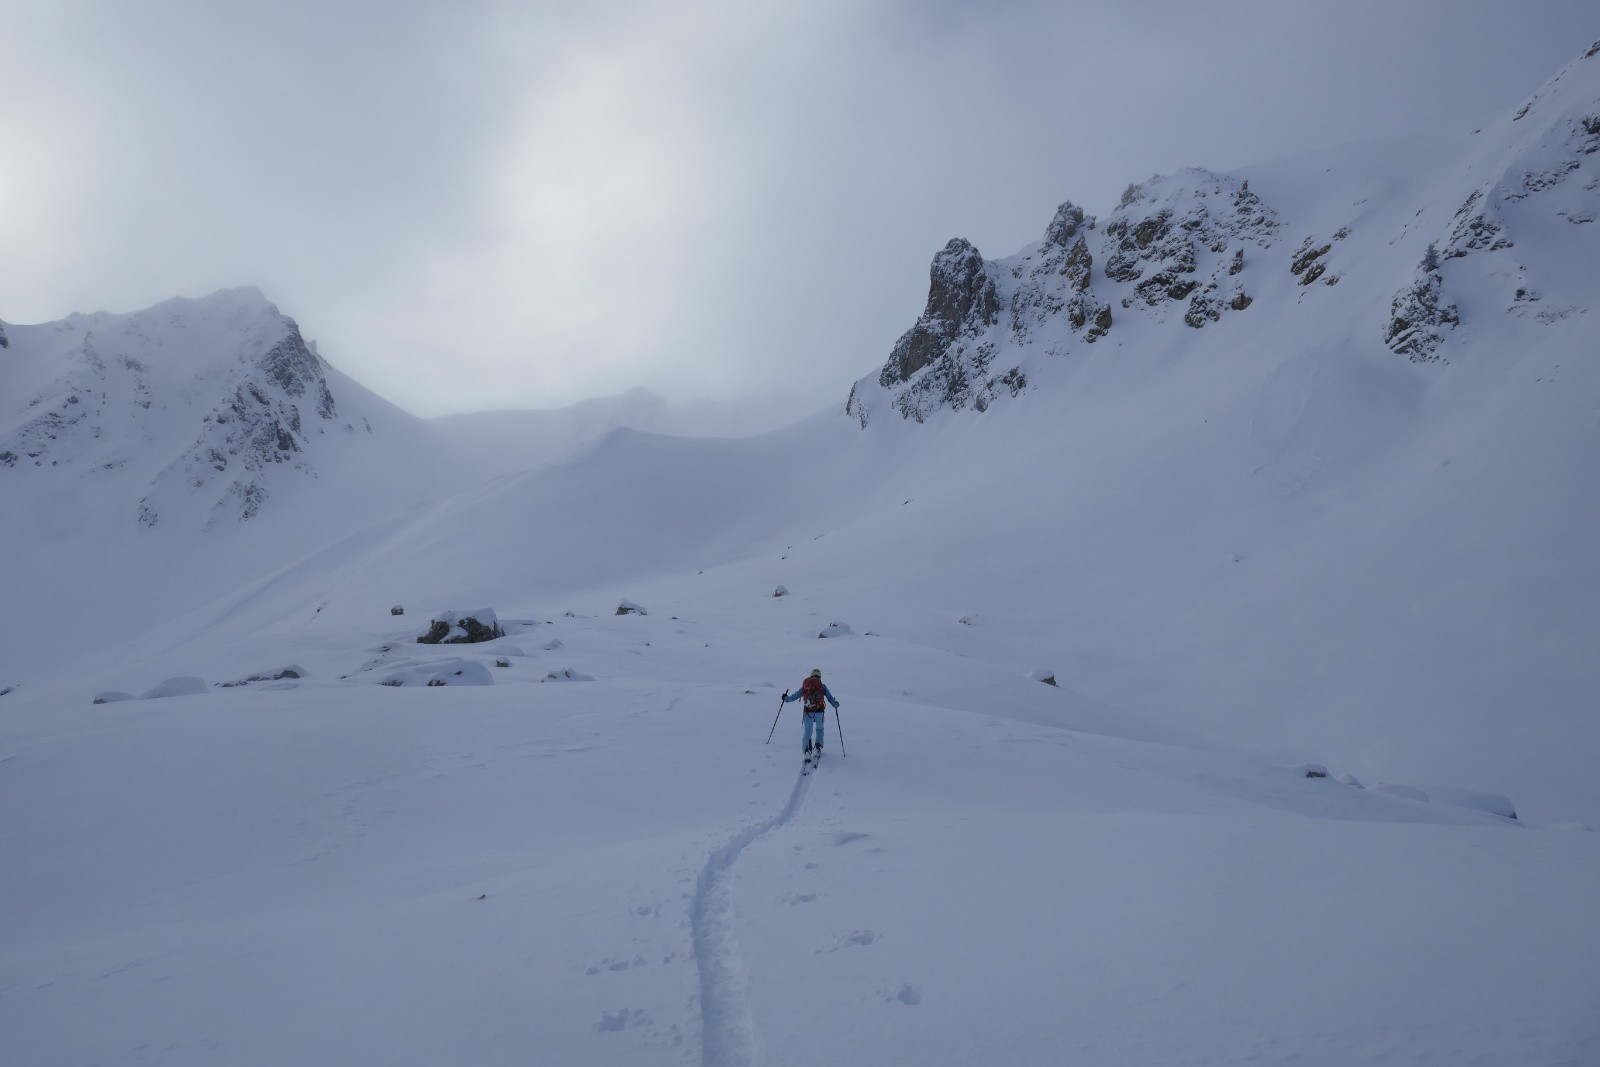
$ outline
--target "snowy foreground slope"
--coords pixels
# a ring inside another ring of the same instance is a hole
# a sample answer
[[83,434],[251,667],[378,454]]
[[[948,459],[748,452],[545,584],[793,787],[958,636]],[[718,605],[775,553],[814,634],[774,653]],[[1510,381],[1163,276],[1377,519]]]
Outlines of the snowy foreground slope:
[[[1600,1063],[1600,790],[1593,778],[1599,592],[1594,239],[1600,50],[1462,147],[1347,154],[1147,182],[1100,228],[1066,210],[1044,244],[1009,261],[940,254],[928,316],[838,412],[744,441],[612,433],[575,457],[526,469],[470,455],[290,345],[301,393],[270,368],[293,323],[249,292],[97,323],[90,332],[5,325],[3,432],[16,461],[0,470],[6,618],[0,687],[0,1063],[323,1064],[1583,1064]],[[815,665],[844,704],[818,772],[800,776],[797,712],[777,699]],[[241,391],[275,421],[267,449],[180,477]],[[420,646],[430,614],[490,607],[508,634],[482,645]],[[99,397],[100,421],[35,422]],[[133,376],[173,375],[142,408]],[[322,418],[318,374],[341,422]]]
[[[709,573],[716,616],[652,614],[502,619],[511,635],[486,645],[429,651],[398,627],[368,629],[359,648],[317,637],[257,641],[186,662],[220,680],[251,656],[294,656],[304,679],[94,707],[54,686],[49,704],[7,709],[4,825],[6,921],[0,1007],[8,1063],[1060,1063],[1587,1063],[1600,1052],[1594,1023],[1596,835],[1531,825],[1193,747],[1103,706],[983,662],[887,635],[817,640],[818,603],[799,591],[781,599]],[[843,700],[844,746],[831,724],[824,766],[802,779],[793,710],[765,746],[779,692],[819,662]],[[483,663],[496,685],[393,688],[372,684],[420,659],[448,679],[467,662]],[[594,681],[540,682],[566,670]]]

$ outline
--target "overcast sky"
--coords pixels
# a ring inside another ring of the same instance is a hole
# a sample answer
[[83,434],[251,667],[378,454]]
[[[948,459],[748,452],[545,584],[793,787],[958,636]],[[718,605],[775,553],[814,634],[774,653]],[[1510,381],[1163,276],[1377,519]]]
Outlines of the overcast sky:
[[1227,169],[1354,140],[1469,124],[1515,105],[1600,36],[1596,0],[1110,0],[1048,3],[1031,0],[635,0],[559,2],[0,0],[0,320],[50,321],[76,310],[132,311],[169,297],[252,283],[265,291],[339,369],[422,416],[499,407],[552,407],[641,385],[675,400],[784,396],[798,415],[844,398],[852,380],[876,368],[923,307],[930,258],[953,235],[996,258],[1037,239],[1064,198],[1104,217],[1127,183],[1187,165]]

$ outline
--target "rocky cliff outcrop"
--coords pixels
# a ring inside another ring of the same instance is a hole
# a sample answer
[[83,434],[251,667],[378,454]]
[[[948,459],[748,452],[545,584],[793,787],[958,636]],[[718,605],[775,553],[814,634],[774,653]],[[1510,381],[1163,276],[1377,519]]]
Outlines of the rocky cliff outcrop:
[[221,485],[210,523],[224,517],[246,521],[255,516],[270,494],[269,471],[278,464],[314,476],[315,471],[305,453],[309,420],[332,421],[337,411],[318,357],[310,351],[293,320],[283,319],[281,338],[242,370],[230,394],[203,417],[199,437],[157,477],[155,489],[140,502],[138,522],[149,527],[160,521],[162,492],[178,481],[193,490]]
[[1229,342],[1277,352],[1304,346],[1379,344],[1417,364],[1447,364],[1475,322],[1506,314],[1548,326],[1593,308],[1593,265],[1600,261],[1600,170],[1600,51],[1599,44],[1562,71],[1520,108],[1450,155],[1428,157],[1438,173],[1407,174],[1401,182],[1368,160],[1350,168],[1349,180],[1322,164],[1293,177],[1285,164],[1264,171],[1295,209],[1291,218],[1238,177],[1193,168],[1131,185],[1103,223],[1070,202],[1061,205],[1039,242],[1006,259],[986,260],[966,240],[954,240],[934,258],[927,308],[897,344],[879,373],[855,382],[844,410],[863,425],[887,411],[921,422],[943,409],[981,411],[1050,377],[1056,360],[1105,356],[1104,349],[1222,351],[1212,339],[1225,322],[1271,321],[1272,336],[1250,337],[1250,327],[1228,328]]
[[1000,396],[1014,396],[1029,386],[1024,358],[1034,353],[1059,357],[1078,344],[1092,345],[1112,332],[1115,303],[1125,310],[1149,311],[1179,305],[1186,325],[1198,328],[1252,304],[1241,277],[1250,253],[1272,246],[1278,224],[1272,211],[1238,179],[1197,169],[1130,188],[1104,228],[1071,201],[1061,204],[1039,243],[1011,258],[989,262],[966,239],[953,239],[933,260],[927,306],[915,325],[899,340],[875,381],[857,382],[845,409],[864,425],[884,402],[906,418],[922,421],[941,408],[985,410]]

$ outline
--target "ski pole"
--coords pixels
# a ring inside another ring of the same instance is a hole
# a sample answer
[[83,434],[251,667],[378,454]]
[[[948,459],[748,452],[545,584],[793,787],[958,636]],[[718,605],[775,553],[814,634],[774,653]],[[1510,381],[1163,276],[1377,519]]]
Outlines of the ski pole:
[[788,694],[786,690],[781,698],[780,696],[780,702],[778,712],[775,716],[772,728],[769,732],[769,737],[766,743],[770,743],[771,738],[775,730],[779,718]]
[[845,744],[842,729],[842,723],[840,719],[838,706],[836,704],[834,708],[835,713],[836,723],[840,737],[840,744],[841,756],[847,756],[845,749]]

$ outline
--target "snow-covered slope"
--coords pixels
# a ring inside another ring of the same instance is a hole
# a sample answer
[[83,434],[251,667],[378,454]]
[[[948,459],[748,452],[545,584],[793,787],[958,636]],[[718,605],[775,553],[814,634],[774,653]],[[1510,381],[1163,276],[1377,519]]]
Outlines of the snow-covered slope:
[[[31,615],[0,634],[0,856],[0,972],[0,1060],[122,1063],[1056,1063],[1565,1064],[1600,1062],[1600,924],[1591,898],[1600,873],[1597,725],[1599,368],[1594,343],[1597,48],[1506,118],[1461,143],[1377,146],[1267,164],[1232,176],[1190,171],[1137,185],[1104,224],[1064,207],[1040,244],[999,262],[955,242],[936,259],[928,312],[847,406],[759,437],[727,441],[614,430],[559,462],[522,466],[464,458],[373,403],[317,363],[341,419],[368,417],[373,433],[305,433],[266,470],[267,503],[246,521],[213,521],[228,481],[162,474],[218,439],[204,417],[255,381],[278,428],[321,394],[268,389],[267,340],[213,374],[173,363],[195,401],[145,426],[131,367],[96,375],[81,342],[7,364],[4,395],[135,397],[99,436],[73,428],[0,473],[7,499],[4,592]],[[841,700],[820,770],[800,777],[797,715],[775,699],[815,665]],[[432,614],[489,606],[508,635],[480,645],[418,645]],[[28,327],[8,327],[0,360],[43,351]],[[165,485],[179,503],[142,527],[137,504]],[[141,440],[137,462],[99,475],[116,440]]]
[[534,466],[575,455],[617,428],[680,436],[747,436],[793,419],[777,418],[755,406],[703,401],[674,405],[659,395],[638,387],[618,395],[581,401],[560,409],[502,410],[443,416],[429,420],[429,426],[489,464],[498,456],[504,469],[495,473],[513,473]]
[[0,639],[26,662],[36,654],[57,654],[34,639],[69,633],[98,638],[159,622],[300,556],[384,514],[437,496],[458,484],[461,464],[421,423],[342,375],[308,347],[294,321],[248,287],[197,299],[175,299],[138,313],[76,315],[52,324],[7,327],[8,346],[0,350],[0,491],[7,505],[0,514],[0,549],[12,564],[0,572],[0,597],[14,608],[0,625]]
[[878,373],[856,383],[846,409],[864,424],[876,417],[928,418],[941,409],[978,409],[1060,375],[1059,362],[1107,362],[1107,348],[1177,344],[1193,359],[1219,347],[1300,348],[1334,337],[1353,355],[1384,347],[1415,362],[1453,362],[1485,347],[1519,349],[1546,342],[1556,326],[1593,311],[1600,245],[1593,223],[1600,212],[1600,60],[1590,51],[1558,74],[1523,106],[1460,143],[1381,145],[1226,175],[1195,169],[1130,185],[1104,225],[1069,201],[1061,206],[1041,241],[1011,257],[990,261],[964,239],[954,239],[933,260],[928,306]]
[[147,528],[163,522],[208,526],[255,517],[282,483],[317,475],[317,451],[327,451],[319,437],[374,432],[362,414],[341,415],[328,384],[328,367],[308,348],[295,325],[253,289],[239,289],[198,300],[176,299],[139,313],[76,315],[60,322],[13,328],[4,364],[5,424],[0,436],[0,462],[11,468],[50,470],[56,482],[97,476],[103,484],[141,493],[136,520]]

